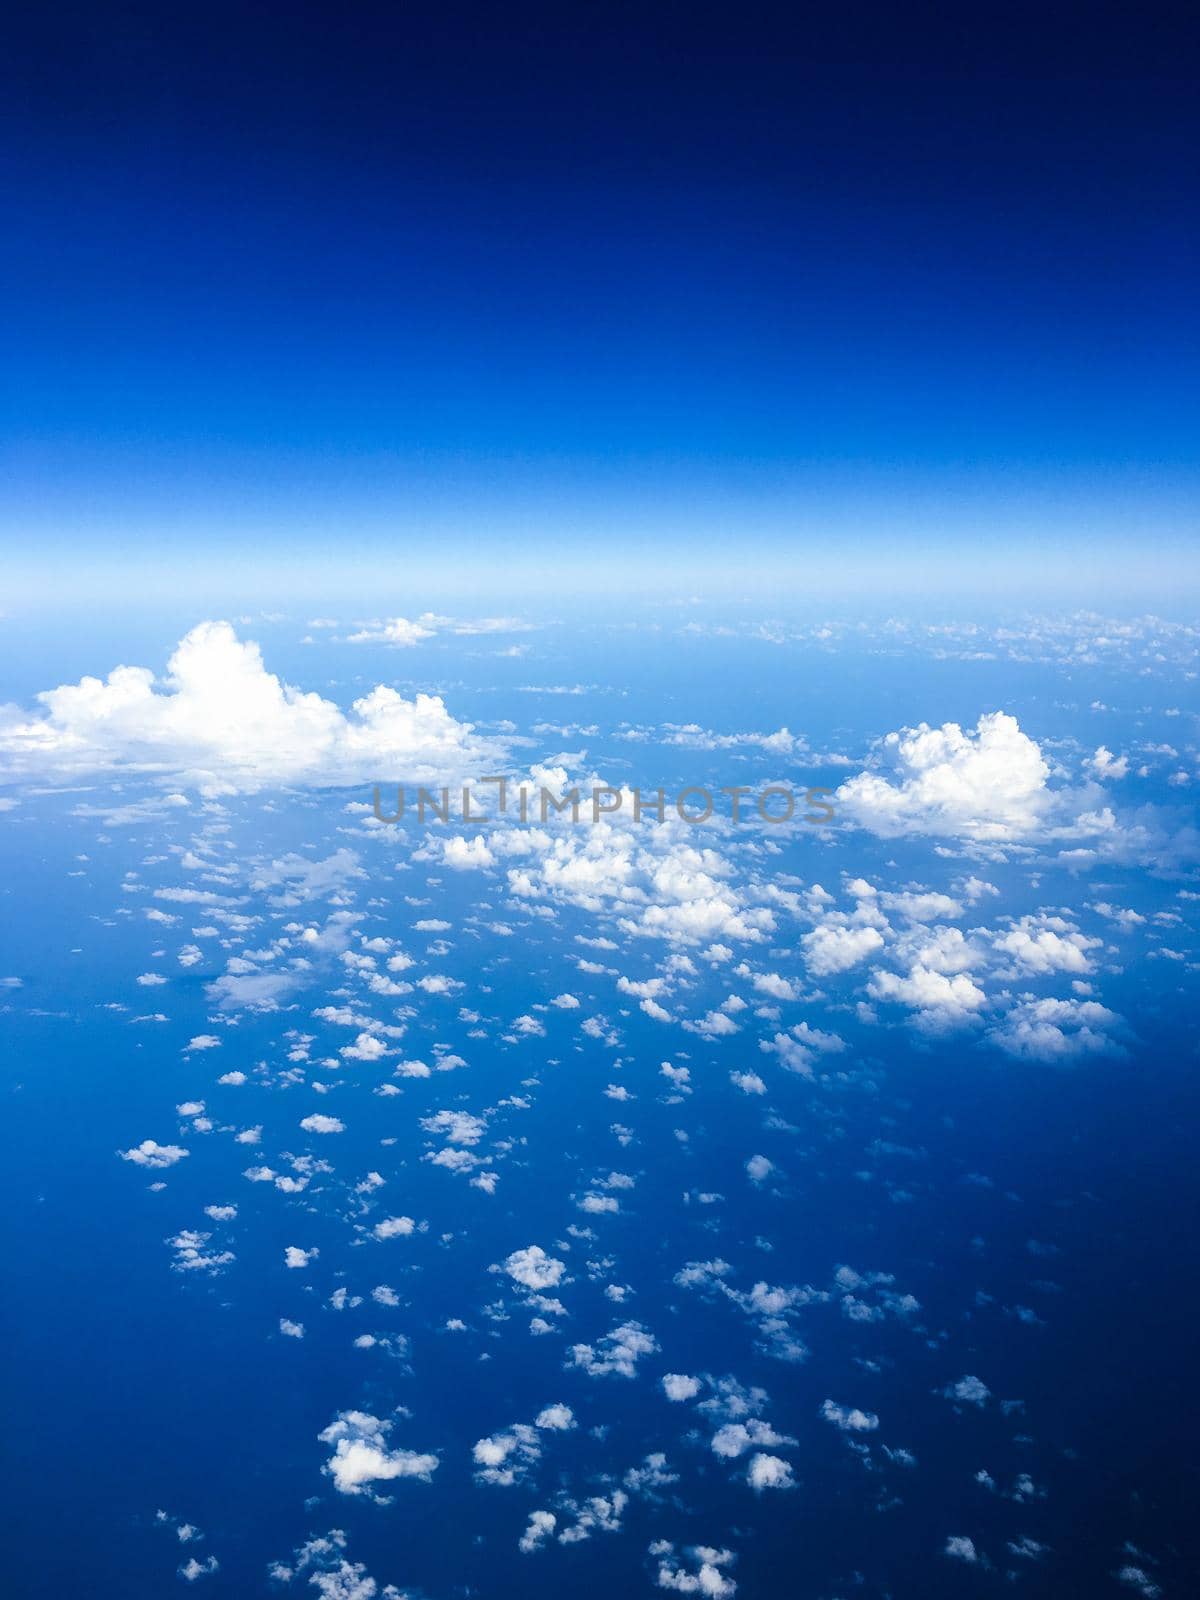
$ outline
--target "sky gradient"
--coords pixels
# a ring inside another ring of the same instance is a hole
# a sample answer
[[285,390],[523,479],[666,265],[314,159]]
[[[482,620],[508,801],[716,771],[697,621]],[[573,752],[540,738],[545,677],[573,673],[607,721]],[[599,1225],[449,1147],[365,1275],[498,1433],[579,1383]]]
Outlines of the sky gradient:
[[51,571],[62,597],[106,577],[111,592],[218,589],[234,553],[257,579],[307,593],[356,563],[388,584],[436,572],[451,540],[455,584],[587,589],[606,573],[657,587],[683,568],[698,581],[913,590],[1192,591],[1196,479],[1195,124],[1189,39],[1150,18],[1134,36],[1102,19],[974,9],[970,20],[870,10],[843,21],[757,6],[738,14],[663,6],[628,30],[607,10],[363,8],[340,20],[301,8],[290,21],[218,7],[192,19],[134,5],[117,12],[70,6],[18,22],[8,55],[4,370],[1,508],[13,605],[30,605]]

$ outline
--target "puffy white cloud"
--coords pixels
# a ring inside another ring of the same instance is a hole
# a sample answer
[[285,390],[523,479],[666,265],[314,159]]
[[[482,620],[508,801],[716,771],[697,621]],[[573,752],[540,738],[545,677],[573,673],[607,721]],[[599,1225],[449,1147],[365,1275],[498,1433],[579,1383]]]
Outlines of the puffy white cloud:
[[1103,941],[1083,935],[1074,924],[1060,917],[1042,914],[1023,916],[1011,930],[996,937],[994,944],[996,950],[1011,957],[1022,972],[1041,975],[1059,971],[1082,975],[1093,971],[1088,951],[1102,947]]
[[150,1169],[163,1169],[171,1166],[190,1154],[186,1148],[174,1145],[161,1145],[152,1139],[146,1139],[136,1146],[121,1153],[122,1159]]
[[324,1135],[345,1132],[345,1124],[338,1118],[323,1113],[313,1113],[302,1119],[299,1126],[306,1132]]
[[737,1590],[737,1582],[723,1570],[736,1560],[733,1551],[700,1545],[689,1548],[686,1554],[691,1564],[690,1570],[675,1554],[673,1545],[667,1541],[658,1541],[650,1546],[649,1553],[659,1559],[657,1578],[658,1587],[679,1593],[701,1595],[707,1600],[728,1600]]
[[911,922],[926,923],[941,918],[955,918],[963,914],[964,908],[960,902],[944,894],[936,892],[903,892],[899,893],[884,893],[879,896],[879,904],[889,911],[894,912]]
[[557,1286],[565,1271],[565,1263],[549,1256],[540,1246],[532,1245],[512,1252],[504,1261],[504,1270],[515,1282],[532,1291],[539,1291]]
[[560,1531],[558,1538],[561,1544],[574,1544],[588,1539],[594,1531],[614,1533],[620,1531],[622,1524],[621,1519],[629,1497],[624,1491],[616,1489],[610,1495],[589,1497],[582,1505],[568,1499],[563,1502],[565,1508],[571,1511],[575,1517],[574,1523]]
[[969,1564],[978,1564],[979,1556],[975,1545],[972,1539],[966,1536],[950,1536],[947,1540],[942,1553],[949,1558],[960,1560]]
[[821,1416],[840,1430],[846,1432],[864,1432],[877,1430],[880,1420],[876,1414],[862,1410],[856,1407],[848,1408],[836,1403],[830,1399],[826,1399],[821,1406]]
[[653,1353],[659,1348],[655,1339],[641,1324],[631,1321],[615,1327],[594,1346],[590,1344],[577,1344],[571,1347],[566,1364],[568,1368],[579,1367],[593,1378],[616,1374],[628,1378],[635,1376],[637,1362],[642,1356]]
[[373,623],[348,636],[347,643],[379,642],[402,648],[411,647],[435,635],[438,624],[445,620],[427,612],[414,622],[400,616],[377,623]]
[[748,1176],[754,1184],[762,1184],[775,1169],[775,1164],[768,1158],[760,1154],[755,1154],[746,1161],[745,1166]]
[[362,1563],[349,1561],[344,1554],[348,1538],[343,1530],[334,1528],[326,1535],[311,1538],[295,1550],[290,1562],[274,1561],[267,1570],[273,1582],[287,1584],[299,1575],[307,1573],[309,1585],[321,1600],[377,1600],[404,1600],[400,1591],[390,1584],[381,1589]]
[[946,1398],[972,1404],[982,1408],[990,1397],[991,1392],[987,1385],[975,1375],[968,1375],[947,1386],[943,1392]]
[[751,1488],[758,1492],[767,1489],[789,1489],[795,1487],[792,1466],[780,1456],[764,1453],[757,1453],[751,1460],[747,1469],[747,1481]]
[[240,640],[229,622],[199,623],[180,642],[168,663],[167,677],[160,688],[149,668],[118,666],[103,681],[92,676],[39,694],[42,712],[28,717],[10,713],[0,725],[0,769],[7,778],[61,778],[87,773],[134,771],[196,784],[209,792],[239,792],[281,783],[360,784],[384,779],[433,784],[492,765],[503,754],[495,742],[477,738],[471,725],[455,721],[439,698],[420,694],[410,702],[383,684],[355,702],[349,715],[319,695],[294,688],[266,670],[258,644]]
[[752,981],[755,990],[772,998],[785,1001],[794,1001],[799,997],[792,981],[774,973],[765,972],[755,974]]
[[874,926],[843,926],[831,922],[815,928],[801,939],[805,963],[810,973],[819,977],[829,976],[852,968],[882,948],[885,940]]
[[1092,773],[1099,779],[1122,779],[1129,773],[1129,761],[1127,756],[1117,756],[1105,746],[1101,745],[1096,750],[1087,764]]
[[572,1409],[561,1402],[542,1408],[535,1420],[535,1426],[540,1429],[555,1431],[567,1431],[577,1426]]
[[838,1034],[812,1028],[807,1022],[803,1022],[782,1033],[776,1033],[771,1040],[760,1040],[758,1048],[765,1053],[777,1055],[786,1070],[805,1076],[811,1076],[813,1064],[819,1054],[844,1052],[846,1044]]
[[518,1548],[523,1553],[532,1553],[541,1547],[553,1534],[558,1521],[554,1513],[544,1510],[535,1510],[529,1514],[528,1526],[518,1542]]
[[934,729],[926,724],[887,735],[882,749],[894,768],[894,781],[865,771],[844,783],[834,796],[843,816],[887,838],[910,833],[954,836],[991,842],[1019,839],[1034,831],[1052,799],[1047,787],[1049,768],[1037,743],[1022,732],[1016,719],[1002,711],[981,715],[974,730],[965,731],[953,722]]
[[990,1031],[989,1037],[995,1045],[1014,1057],[1049,1062],[1099,1055],[1124,1055],[1124,1046],[1112,1034],[1124,1032],[1124,1020],[1117,1014],[1095,1001],[1025,998],[1017,1004],[1000,1025]]
[[228,1251],[210,1250],[207,1246],[212,1234],[190,1229],[185,1229],[167,1242],[175,1253],[172,1263],[172,1271],[218,1274],[222,1268],[235,1260],[234,1252]]
[[[626,818],[553,834],[538,828],[492,833],[488,848],[525,858],[507,872],[510,891],[520,899],[570,903],[595,913],[616,914],[621,931],[636,936],[662,938],[681,945],[706,944],[716,938],[742,943],[762,941],[776,927],[771,909],[749,904],[744,892],[729,882],[732,868],[716,850],[696,847],[684,831],[685,823],[632,823],[632,795],[625,792]],[[566,773],[534,769],[535,778],[560,792],[568,787]]]
[[903,1004],[913,1009],[915,1023],[928,1032],[943,1032],[970,1022],[986,1001],[986,994],[964,972],[950,976],[922,965],[915,965],[906,977],[880,970],[872,974],[867,990],[873,998]]
[[727,1422],[718,1429],[711,1441],[711,1448],[717,1455],[729,1459],[737,1459],[749,1449],[756,1446],[771,1447],[795,1443],[794,1439],[776,1433],[769,1423],[757,1418],[752,1418],[745,1422],[737,1421]]
[[662,1379],[662,1386],[667,1398],[674,1402],[681,1402],[695,1397],[701,1390],[700,1380],[692,1376],[681,1374],[666,1374]]
[[476,1479],[480,1482],[503,1487],[510,1486],[519,1481],[540,1458],[541,1448],[535,1429],[527,1424],[516,1424],[508,1430],[477,1441],[473,1448],[473,1459],[476,1465]]
[[407,1237],[414,1232],[415,1224],[412,1218],[405,1216],[394,1216],[382,1220],[376,1224],[372,1231],[375,1238],[382,1241],[400,1237]]
[[540,1458],[542,1447],[539,1432],[566,1432],[577,1426],[571,1407],[558,1403],[542,1408],[533,1425],[518,1423],[503,1431],[477,1441],[473,1448],[473,1459],[476,1465],[476,1480],[496,1486],[509,1486],[524,1479]]
[[387,1438],[393,1423],[363,1412],[353,1410],[341,1413],[318,1437],[321,1442],[335,1446],[333,1454],[322,1470],[332,1478],[339,1493],[355,1495],[363,1493],[377,1499],[373,1485],[378,1482],[411,1477],[427,1482],[440,1463],[436,1455],[389,1447]]
[[454,835],[441,841],[443,865],[458,871],[481,870],[493,866],[496,859],[483,837],[478,835],[469,840],[460,835]]
[[188,1582],[193,1582],[201,1577],[210,1575],[220,1570],[219,1560],[211,1554],[202,1562],[195,1557],[191,1557],[177,1569],[179,1577]]
[[463,1111],[456,1111],[445,1109],[421,1119],[422,1128],[454,1145],[473,1146],[478,1144],[486,1130],[486,1120]]

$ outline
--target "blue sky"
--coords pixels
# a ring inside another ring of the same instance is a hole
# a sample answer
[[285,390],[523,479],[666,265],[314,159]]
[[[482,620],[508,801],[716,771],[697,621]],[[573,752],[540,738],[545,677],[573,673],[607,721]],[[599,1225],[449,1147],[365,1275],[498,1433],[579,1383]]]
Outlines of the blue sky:
[[48,565],[65,594],[108,573],[185,590],[237,559],[315,586],[357,561],[394,583],[397,563],[437,576],[428,545],[456,542],[478,587],[551,578],[583,589],[604,578],[613,551],[651,587],[675,569],[724,584],[748,548],[758,568],[834,591],[849,570],[858,589],[1051,586],[1058,593],[1192,591],[1196,470],[1194,112],[1181,42],[1165,30],[1022,15],[979,15],[971,29],[903,24],[881,8],[845,24],[775,9],[751,10],[734,35],[720,12],[666,8],[630,40],[581,14],[361,10],[354,29],[307,10],[289,22],[210,10],[201,21],[138,10],[20,20],[13,39],[4,296],[15,311],[5,338],[3,518],[14,548],[13,594],[29,601]]

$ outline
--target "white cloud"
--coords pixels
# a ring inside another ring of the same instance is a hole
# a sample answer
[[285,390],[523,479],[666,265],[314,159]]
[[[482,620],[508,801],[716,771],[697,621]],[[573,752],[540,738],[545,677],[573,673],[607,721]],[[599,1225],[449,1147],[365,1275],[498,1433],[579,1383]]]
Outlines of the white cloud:
[[210,1575],[220,1570],[219,1560],[211,1554],[202,1562],[195,1557],[192,1557],[178,1568],[178,1576],[188,1582],[194,1582],[201,1577]]
[[482,836],[476,836],[469,840],[460,835],[454,835],[442,841],[442,857],[444,865],[458,871],[485,869],[495,864],[495,857]]
[[1102,948],[1103,940],[1083,935],[1075,925],[1060,917],[1043,915],[1026,915],[1008,932],[997,936],[994,942],[996,950],[1012,957],[1022,972],[1042,975],[1059,971],[1085,975],[1093,970],[1087,951]]
[[150,1169],[163,1169],[171,1166],[189,1155],[189,1151],[185,1148],[174,1145],[161,1145],[152,1139],[146,1139],[140,1144],[121,1153],[122,1159]]
[[666,1374],[662,1379],[662,1386],[667,1398],[674,1402],[681,1402],[693,1398],[700,1392],[701,1386],[700,1380],[692,1376],[681,1374]]
[[759,1453],[752,1458],[747,1469],[747,1483],[756,1491],[767,1489],[789,1489],[795,1487],[792,1468],[788,1462],[782,1458],[771,1454]]
[[700,1595],[706,1600],[727,1600],[736,1593],[737,1583],[723,1570],[737,1559],[731,1550],[702,1546],[690,1547],[687,1552],[693,1570],[689,1570],[675,1554],[673,1545],[666,1540],[651,1545],[649,1553],[659,1559],[657,1578],[658,1587],[679,1593]]
[[524,1478],[529,1470],[540,1458],[541,1448],[535,1429],[527,1424],[516,1424],[507,1431],[478,1440],[473,1447],[473,1459],[476,1465],[476,1479],[480,1482],[503,1487],[510,1486]]
[[986,994],[964,972],[950,976],[921,965],[915,965],[906,977],[880,970],[873,973],[867,989],[872,998],[904,1004],[914,1011],[917,1025],[930,1032],[942,1032],[968,1023],[986,1002]]
[[1129,773],[1129,761],[1127,756],[1118,756],[1101,744],[1087,763],[1090,770],[1098,779],[1122,779]]
[[1136,1592],[1146,1600],[1159,1600],[1163,1593],[1162,1589],[1142,1567],[1129,1563],[1119,1568],[1114,1574],[1117,1581]]
[[895,782],[865,771],[841,786],[834,796],[842,815],[887,838],[910,833],[954,836],[987,841],[1017,840],[1034,831],[1051,798],[1047,785],[1049,768],[1036,742],[1021,731],[1017,719],[1000,711],[982,715],[973,731],[949,722],[936,729],[924,724],[888,735],[883,742],[884,755],[893,763]]
[[533,1291],[539,1291],[557,1286],[565,1270],[565,1263],[548,1256],[540,1246],[532,1245],[512,1252],[504,1261],[504,1269],[515,1282]]
[[846,1432],[865,1432],[877,1430],[880,1420],[876,1414],[862,1410],[856,1407],[848,1408],[836,1403],[830,1399],[826,1399],[821,1406],[821,1416],[840,1430]]
[[719,1456],[729,1459],[737,1459],[753,1446],[771,1447],[795,1443],[794,1439],[776,1433],[769,1423],[757,1418],[752,1418],[745,1422],[735,1421],[727,1422],[717,1430],[711,1441],[711,1449]]
[[1124,1055],[1124,1046],[1112,1035],[1124,1030],[1124,1019],[1099,1003],[1092,1001],[1026,998],[1018,1003],[999,1026],[990,1031],[989,1037],[995,1045],[1014,1057],[1047,1062],[1099,1055]]
[[884,941],[879,931],[873,926],[840,926],[831,923],[818,926],[801,939],[805,963],[810,973],[819,977],[828,976],[850,969],[883,947]]
[[573,1429],[576,1425],[573,1412],[569,1406],[559,1403],[542,1408],[535,1420],[535,1426],[543,1430],[562,1431]]
[[503,752],[449,714],[440,698],[419,694],[412,702],[382,684],[355,702],[349,715],[319,695],[291,687],[265,669],[258,644],[239,640],[231,623],[201,622],[182,639],[168,663],[168,675],[160,688],[149,668],[118,666],[103,680],[92,677],[39,694],[42,712],[25,717],[12,712],[0,724],[0,770],[6,778],[63,778],[86,773],[134,771],[190,783],[214,792],[250,791],[277,783],[364,784],[386,777],[420,784],[444,781],[494,763]]
[[553,1535],[557,1522],[555,1514],[545,1510],[536,1510],[530,1513],[528,1526],[518,1542],[518,1548],[523,1553],[532,1553],[541,1547],[543,1543]]
[[571,1347],[566,1364],[568,1368],[579,1367],[593,1378],[616,1374],[628,1378],[635,1376],[637,1362],[642,1356],[653,1353],[658,1349],[656,1339],[638,1322],[628,1322],[615,1327],[594,1346],[590,1344],[577,1344]]
[[198,1272],[215,1274],[234,1261],[235,1257],[232,1251],[208,1250],[207,1245],[212,1234],[190,1229],[185,1229],[167,1242],[175,1253],[172,1270],[183,1272]]
[[768,1158],[760,1154],[752,1155],[746,1162],[745,1166],[748,1176],[754,1184],[761,1184],[775,1169],[774,1163]]
[[398,1237],[405,1237],[410,1235],[414,1232],[415,1224],[412,1218],[405,1216],[397,1216],[384,1219],[375,1225],[373,1232],[375,1238],[382,1241]]
[[943,1392],[946,1398],[972,1404],[982,1408],[990,1397],[991,1392],[987,1385],[975,1375],[967,1375],[948,1386]]
[[320,1441],[334,1446],[334,1453],[322,1470],[331,1477],[339,1493],[354,1495],[362,1493],[377,1498],[372,1485],[378,1482],[411,1477],[428,1483],[439,1464],[437,1455],[389,1448],[387,1438],[393,1424],[367,1413],[354,1410],[341,1413],[318,1437]]
[[424,640],[434,636],[437,624],[443,620],[428,612],[414,622],[399,616],[379,623],[374,623],[349,636],[347,642],[354,643],[379,642],[402,648],[414,646]]
[[324,1135],[340,1133],[345,1131],[345,1124],[338,1118],[323,1113],[313,1113],[302,1119],[299,1126],[306,1132]]

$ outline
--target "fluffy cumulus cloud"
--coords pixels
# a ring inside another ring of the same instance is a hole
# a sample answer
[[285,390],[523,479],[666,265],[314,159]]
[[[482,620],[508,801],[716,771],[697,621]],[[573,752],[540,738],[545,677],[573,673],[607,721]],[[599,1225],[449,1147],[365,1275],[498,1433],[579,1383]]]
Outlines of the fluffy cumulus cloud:
[[1043,975],[1061,971],[1077,975],[1088,974],[1092,969],[1088,952],[1102,946],[1102,940],[1085,936],[1073,924],[1061,917],[1041,914],[1023,916],[1012,929],[996,938],[995,947],[1000,954],[1010,956],[1020,972]]
[[1125,1031],[1124,1020],[1116,1013],[1095,1001],[1026,998],[1019,1002],[990,1036],[993,1043],[1012,1056],[1043,1062],[1063,1061],[1101,1055],[1123,1055],[1125,1050],[1119,1036]]
[[966,731],[953,722],[934,729],[925,724],[886,736],[882,753],[893,769],[890,778],[864,771],[841,786],[834,797],[845,817],[885,837],[913,834],[945,835],[997,842],[1019,839],[1034,831],[1052,800],[1046,783],[1050,770],[1036,742],[1023,732],[1015,718],[1000,711],[981,715],[975,729]]
[[10,780],[66,778],[88,773],[137,772],[219,792],[239,792],[279,783],[355,784],[389,780],[435,784],[493,763],[502,752],[451,716],[440,698],[420,694],[410,701],[382,684],[354,702],[349,715],[322,696],[290,686],[266,669],[258,644],[240,640],[229,622],[213,621],[196,625],[176,647],[161,684],[149,668],[121,665],[102,679],[90,677],[39,694],[40,712],[27,716],[11,710],[0,723],[0,775]]
[[944,1032],[969,1022],[986,1002],[986,994],[963,972],[951,976],[918,964],[905,977],[886,971],[877,971],[872,976],[867,990],[873,998],[910,1007],[915,1024],[926,1032]]
[[792,1468],[789,1463],[779,1456],[759,1452],[752,1458],[747,1469],[747,1481],[751,1488],[758,1492],[767,1489],[788,1489],[795,1486]]
[[353,643],[379,642],[402,648],[411,648],[423,640],[433,637],[441,619],[427,612],[415,620],[397,617],[370,624],[349,636],[348,642]]
[[877,1430],[880,1420],[876,1414],[854,1407],[848,1408],[826,1398],[821,1407],[821,1416],[843,1432],[865,1432]]
[[540,1459],[542,1448],[541,1434],[569,1431],[577,1426],[571,1408],[559,1402],[542,1408],[533,1424],[517,1423],[503,1431],[477,1441],[472,1451],[477,1482],[506,1487],[523,1480]]
[[[567,903],[595,913],[613,915],[623,933],[693,945],[706,944],[716,939],[741,943],[760,943],[775,929],[772,910],[749,903],[744,890],[730,882],[732,867],[715,849],[695,847],[679,822],[642,823],[638,832],[630,824],[633,797],[628,797],[627,814],[617,823],[604,823],[552,835],[541,829],[529,829],[517,837],[491,836],[490,850],[518,852],[525,858],[506,873],[511,894],[522,900]],[[535,769],[535,777],[549,788],[568,792],[565,772]]]
[[152,1169],[163,1169],[171,1166],[189,1155],[189,1151],[185,1148],[173,1145],[162,1145],[152,1139],[146,1139],[136,1146],[121,1153],[122,1159],[137,1165]]
[[650,1555],[658,1559],[657,1586],[677,1593],[698,1595],[708,1600],[728,1600],[736,1593],[737,1583],[726,1571],[737,1559],[732,1551],[702,1545],[690,1547],[682,1558],[676,1555],[674,1546],[669,1541],[659,1541],[650,1546]]
[[322,1600],[406,1600],[401,1591],[389,1583],[381,1588],[362,1563],[349,1560],[345,1554],[347,1536],[343,1530],[335,1528],[325,1535],[313,1537],[297,1548],[289,1561],[273,1561],[268,1568],[268,1574],[275,1584],[289,1584],[299,1577],[307,1577],[307,1586]]
[[530,1513],[527,1528],[518,1542],[518,1547],[522,1553],[528,1554],[537,1550],[553,1535],[558,1519],[554,1513],[544,1510],[536,1510]]
[[439,1463],[436,1455],[389,1447],[388,1439],[392,1423],[360,1411],[342,1412],[319,1436],[320,1441],[333,1446],[333,1454],[323,1469],[340,1493],[378,1498],[375,1483],[406,1478],[429,1482]]
[[504,1270],[513,1281],[525,1288],[537,1292],[558,1286],[565,1270],[565,1263],[549,1256],[540,1246],[532,1245],[512,1252],[504,1261]]
[[669,1373],[663,1376],[662,1385],[666,1397],[673,1402],[682,1402],[695,1397],[700,1393],[701,1385],[698,1379],[689,1375]]
[[883,948],[884,940],[880,932],[873,926],[840,926],[831,922],[818,926],[801,939],[806,967],[815,976],[824,977],[848,970]]
[[630,1321],[617,1326],[594,1346],[590,1344],[577,1344],[571,1347],[566,1364],[568,1368],[580,1368],[592,1377],[602,1377],[615,1374],[628,1378],[635,1377],[637,1361],[643,1356],[654,1353],[658,1348],[656,1340],[640,1323]]

